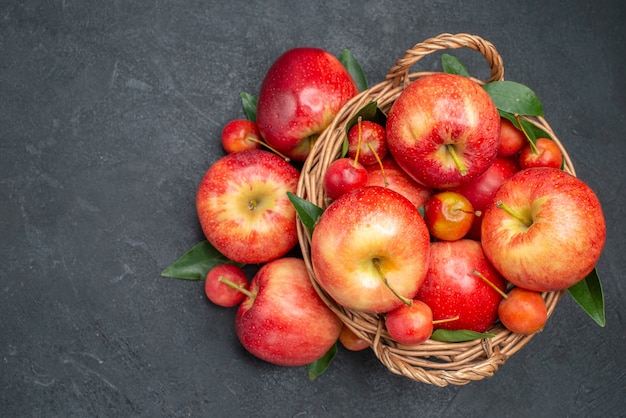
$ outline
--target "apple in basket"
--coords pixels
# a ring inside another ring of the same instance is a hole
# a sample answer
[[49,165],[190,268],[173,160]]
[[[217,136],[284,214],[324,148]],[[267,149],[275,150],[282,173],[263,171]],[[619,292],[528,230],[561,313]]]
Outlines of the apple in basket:
[[295,193],[300,172],[293,166],[275,154],[264,150],[254,149],[229,154],[216,161],[206,172],[197,190],[196,203],[198,217],[203,231],[207,239],[218,251],[231,260],[239,263],[250,264],[263,263],[284,255],[297,244],[296,212],[287,195],[287,191]]
[[240,304],[236,314],[235,327],[237,335],[241,343],[251,354],[273,364],[284,366],[296,366],[305,365],[321,358],[337,341],[343,325],[339,318],[322,300],[312,286],[305,263],[301,258],[285,257],[271,261],[260,268],[250,283],[249,294]]
[[346,102],[358,93],[358,88],[348,71],[336,57],[324,50],[317,48],[300,47],[286,51],[272,64],[265,76],[260,88],[257,105],[257,123],[260,133],[268,144],[294,161],[303,161],[309,153],[315,140],[330,123]]
[[424,221],[417,208],[407,199],[395,191],[379,186],[366,186],[343,195],[328,206],[321,216],[313,232],[311,243],[311,261],[317,282],[336,302],[350,309],[372,313],[388,312],[411,300],[424,280],[428,266],[429,248],[429,234]]
[[433,188],[448,188],[458,186],[479,176],[491,165],[498,152],[500,129],[500,117],[497,109],[486,91],[477,83],[466,77],[443,73],[437,73],[416,79],[400,94],[390,109],[386,125],[389,151],[401,167],[420,183]]
[[520,287],[541,292],[566,289],[585,278],[594,268],[601,254],[606,239],[606,226],[600,202],[591,188],[581,180],[557,168],[544,167],[523,169],[504,182],[495,195],[492,203],[486,208],[482,223],[481,239],[486,256],[507,280]]
[[498,272],[488,261],[484,253],[480,242],[468,239],[461,239],[454,241],[436,241],[431,243],[430,261],[427,276],[416,297],[425,303],[431,308],[434,320],[439,322],[434,327],[453,330],[470,330],[478,332],[484,332],[496,321],[499,304],[503,298],[500,292],[491,286],[495,286],[501,291],[506,290],[506,282]]

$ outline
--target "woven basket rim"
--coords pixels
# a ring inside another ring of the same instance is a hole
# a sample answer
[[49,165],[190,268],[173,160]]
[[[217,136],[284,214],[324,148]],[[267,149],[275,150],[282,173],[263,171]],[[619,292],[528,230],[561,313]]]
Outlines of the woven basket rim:
[[[396,343],[384,329],[384,316],[349,310],[336,303],[317,283],[310,258],[310,236],[302,223],[298,221],[298,233],[299,243],[311,282],[321,298],[349,329],[361,338],[367,341],[377,357],[390,372],[418,381],[439,386],[462,385],[492,376],[507,359],[516,353],[537,334],[523,335],[513,333],[505,328],[498,322],[487,331],[496,337],[457,343],[446,343],[430,340],[419,345],[409,346]],[[346,125],[362,107],[373,101],[386,113],[400,94],[412,81],[435,72],[412,72],[411,67],[421,58],[435,51],[468,47],[482,53],[491,69],[491,76],[486,82],[505,79],[502,59],[491,43],[476,35],[464,34],[442,34],[412,46],[391,69],[385,80],[359,93],[342,108],[316,142],[303,166],[296,194],[323,208],[328,204],[322,185],[323,175],[330,162],[340,156]],[[571,158],[545,118],[524,116],[523,118],[550,135],[563,154],[565,171],[576,176]],[[542,293],[550,318],[564,291]],[[482,80],[472,79],[477,82],[483,84]]]

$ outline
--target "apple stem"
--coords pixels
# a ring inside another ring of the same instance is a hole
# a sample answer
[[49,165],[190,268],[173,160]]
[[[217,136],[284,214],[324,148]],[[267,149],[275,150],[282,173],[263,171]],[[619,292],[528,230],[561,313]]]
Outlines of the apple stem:
[[291,161],[289,157],[286,156],[265,142],[253,137],[249,136],[246,139],[253,142],[258,143],[267,148],[282,158],[287,162]]
[[473,274],[479,277],[487,284],[491,287],[504,298],[507,299],[508,297],[505,292],[504,292],[494,284],[481,273],[476,270],[473,270]]
[[383,177],[385,187],[389,187],[389,183],[385,174],[385,173],[382,161],[379,155],[376,151],[371,143],[368,143],[368,146],[372,152],[376,159],[381,169],[381,173]]
[[502,201],[499,199],[496,203],[496,207],[503,210],[523,224],[527,227],[529,227],[533,224],[532,220],[522,216],[518,213],[512,209]]
[[218,280],[219,282],[223,283],[232,288],[239,291],[244,294],[250,298],[255,299],[256,295],[243,287],[242,285],[238,284],[223,276],[220,276]]
[[402,302],[408,306],[412,306],[412,299],[407,298],[397,292],[389,283],[387,279],[382,270],[382,267],[378,258],[375,258],[372,260],[377,272],[378,272],[379,276],[383,282],[395,296],[399,298]]
[[529,145],[533,154],[539,154],[539,151],[534,141],[532,140],[521,122],[520,118],[518,114],[515,114],[514,116],[520,127],[521,132],[522,131],[526,138],[529,143]]
[[461,176],[463,176],[467,175],[468,170],[465,166],[460,160],[457,154],[453,144],[446,144],[446,148],[447,150],[450,154],[459,171]]
[[361,143],[362,135],[362,116],[359,116],[357,120],[358,133],[357,144],[357,148],[353,165],[356,169],[356,164],[357,164],[360,152]]
[[450,322],[457,320],[459,320],[460,317],[457,315],[457,316],[450,318],[435,320],[432,321],[432,324],[435,325],[443,323]]

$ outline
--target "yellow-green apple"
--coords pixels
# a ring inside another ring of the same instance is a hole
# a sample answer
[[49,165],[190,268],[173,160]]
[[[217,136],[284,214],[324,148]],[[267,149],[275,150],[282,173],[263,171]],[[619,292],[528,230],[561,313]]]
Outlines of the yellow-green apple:
[[431,235],[435,238],[447,241],[454,241],[462,238],[469,232],[475,217],[475,212],[469,200],[460,193],[451,191],[441,191],[436,194],[430,199],[426,203],[424,207],[424,219]]
[[224,307],[233,307],[239,304],[245,296],[243,290],[247,290],[249,285],[246,275],[242,268],[233,264],[219,264],[209,270],[205,279],[205,293],[208,299],[215,304]]
[[359,162],[348,157],[344,157],[335,160],[330,163],[324,175],[323,182],[324,189],[328,198],[334,200],[352,190],[365,186],[368,176],[366,168]]
[[529,141],[522,149],[518,155],[520,168],[543,167],[561,168],[563,160],[563,156],[556,142],[548,138],[537,138],[535,144]]
[[251,264],[263,263],[284,255],[297,244],[296,212],[288,197],[286,192],[296,192],[299,173],[296,168],[275,154],[268,151],[255,149],[228,154],[216,161],[206,172],[197,190],[196,201],[197,212],[200,223],[207,240],[220,252],[229,259],[238,263]]
[[424,205],[435,193],[433,189],[422,185],[413,180],[395,161],[392,157],[388,156],[382,160],[380,165],[376,164],[365,166],[368,173],[368,177],[366,185],[386,187],[399,193],[408,199],[418,208]]
[[518,287],[514,287],[508,292],[506,296],[500,303],[498,310],[499,319],[506,328],[513,332],[526,335],[532,334],[542,329],[547,321],[547,308],[544,300],[539,292],[534,291]]
[[[427,304],[432,310],[434,320],[438,322],[433,327],[454,330],[470,330],[478,332],[485,332],[497,319],[497,310],[502,296],[492,285],[504,292],[507,283],[498,272],[488,261],[484,253],[480,242],[468,239],[462,239],[455,241],[438,241],[431,243],[430,260],[427,276],[415,298]],[[453,318],[457,320],[443,321]]]
[[386,137],[386,132],[384,127],[378,123],[366,120],[362,121],[359,119],[357,123],[348,131],[348,145],[347,155],[351,158],[356,159],[365,166],[369,165],[376,164],[386,156],[388,152]]
[[452,74],[438,73],[416,79],[400,94],[390,109],[386,124],[388,149],[400,166],[418,182],[432,188],[448,188],[458,186],[479,176],[491,165],[497,154],[500,134],[500,117],[497,109],[487,92],[477,83],[466,77]]
[[406,305],[402,305],[394,310],[386,314],[385,322],[388,333],[398,343],[409,345],[414,345],[422,343],[429,339],[433,331],[433,314],[431,308],[425,303],[419,300],[414,300],[410,306]]
[[318,48],[303,47],[287,50],[271,65],[262,82],[258,98],[256,120],[260,133],[268,144],[294,161],[303,161],[309,153],[315,140],[328,125],[346,102],[358,93],[357,86],[347,70],[336,57],[324,50]]
[[311,246],[311,261],[317,281],[326,292],[338,303],[350,309],[373,313],[389,312],[404,303],[409,303],[424,280],[428,264],[429,246],[429,234],[422,217],[416,207],[407,199],[395,191],[380,186],[366,186],[343,195],[328,206],[321,216],[313,232]]
[[321,299],[312,285],[304,262],[301,258],[284,257],[272,261],[262,266],[251,281],[249,290],[251,294],[242,301],[236,313],[235,326],[238,338],[242,344],[251,354],[270,363],[283,366],[296,366],[305,365],[321,358],[337,341],[343,324],[339,319]]
[[[516,159],[512,157],[502,157],[498,156],[487,170],[477,178],[458,187],[448,189],[459,193],[466,197],[471,203],[474,210],[482,213],[491,202],[497,190],[505,180],[520,170],[519,166]],[[482,216],[475,216],[471,227],[467,237],[476,240],[480,240],[481,236],[480,232],[482,221]]]
[[560,169],[543,167],[521,170],[505,181],[498,190],[483,216],[481,235],[483,248],[488,258],[506,279],[517,286],[541,292],[566,289],[584,279],[594,268],[602,252],[606,237],[606,227],[601,205],[594,191],[583,181]]

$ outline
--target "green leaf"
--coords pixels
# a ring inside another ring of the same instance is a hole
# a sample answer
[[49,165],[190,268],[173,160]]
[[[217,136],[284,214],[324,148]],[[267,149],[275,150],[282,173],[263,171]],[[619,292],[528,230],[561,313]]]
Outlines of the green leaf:
[[436,329],[432,334],[430,338],[437,341],[444,342],[460,342],[471,341],[477,339],[487,338],[491,338],[495,337],[495,334],[485,333],[479,333],[474,331],[468,330],[454,330]]
[[384,127],[386,126],[387,115],[378,107],[376,101],[370,101],[359,110],[356,115],[351,118],[346,125],[346,135],[353,126],[357,124],[359,117],[363,120],[365,120],[377,123]]
[[368,88],[368,83],[364,72],[361,67],[359,63],[349,49],[344,49],[339,56],[339,60],[348,71],[352,77],[358,87],[359,91],[363,91]]
[[569,293],[574,299],[583,309],[599,326],[604,327],[606,323],[603,292],[601,282],[596,268],[584,279],[578,283],[572,286],[568,290]]
[[247,118],[253,122],[256,122],[257,100],[258,101],[257,97],[243,91],[240,96],[241,96],[242,104],[244,112]]
[[338,350],[336,342],[321,358],[307,365],[308,376],[311,381],[313,380],[325,372],[336,355]]
[[287,192],[288,197],[295,208],[298,215],[303,224],[307,229],[310,235],[312,236],[314,228],[322,213],[323,213],[323,209],[317,206],[311,202],[300,197],[290,192]]
[[498,109],[513,114],[535,116],[543,116],[543,111],[541,103],[533,91],[525,85],[511,81],[494,81],[483,85],[483,87],[488,93]]
[[455,74],[460,75],[466,77],[470,76],[469,72],[462,62],[457,58],[451,55],[447,54],[442,54],[441,59],[442,65],[444,72],[451,74]]
[[227,258],[216,250],[207,240],[197,244],[189,250],[161,272],[161,276],[189,280],[204,280],[209,271],[218,264],[233,263]]

